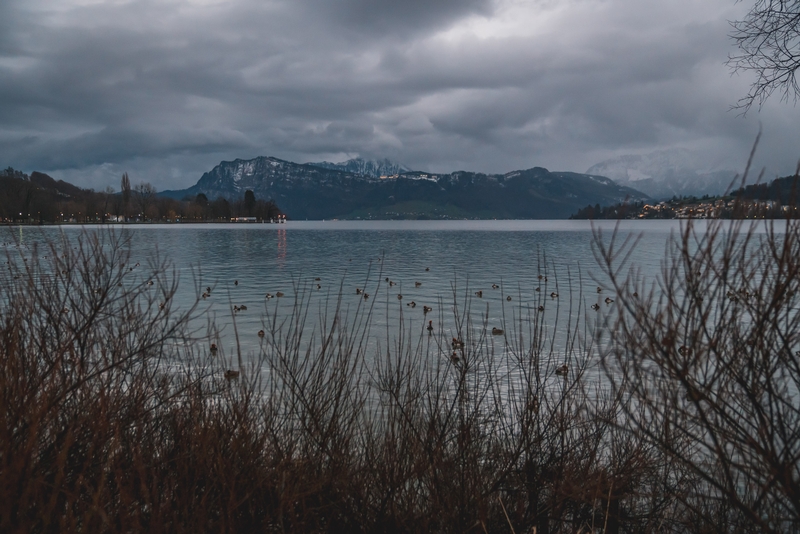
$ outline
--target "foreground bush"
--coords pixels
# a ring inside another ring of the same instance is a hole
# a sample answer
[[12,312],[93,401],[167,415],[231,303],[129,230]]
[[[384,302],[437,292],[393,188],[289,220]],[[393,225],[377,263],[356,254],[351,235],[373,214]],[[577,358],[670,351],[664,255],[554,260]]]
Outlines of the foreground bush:
[[[67,242],[11,255],[2,283],[0,346],[0,530],[6,532],[123,531],[180,532],[621,532],[751,530],[786,527],[794,496],[779,488],[796,474],[797,458],[780,455],[785,479],[777,480],[749,450],[733,448],[723,462],[705,445],[708,428],[695,424],[706,404],[679,391],[695,392],[695,367],[673,370],[669,361],[652,360],[665,344],[648,344],[647,320],[676,331],[674,345],[705,315],[690,308],[670,315],[668,304],[648,295],[643,308],[635,308],[633,290],[618,282],[623,308],[615,321],[613,343],[601,346],[611,381],[588,380],[598,346],[582,310],[571,310],[566,339],[554,334],[558,311],[528,314],[518,308],[504,336],[491,336],[491,325],[472,323],[469,298],[454,291],[455,332],[409,332],[402,321],[378,351],[367,344],[373,310],[364,307],[348,314],[338,306],[310,332],[304,327],[309,301],[299,300],[289,318],[267,317],[262,349],[251,365],[233,364],[241,375],[227,381],[225,356],[206,354],[206,344],[188,328],[197,309],[174,311],[171,305],[176,286],[167,265],[130,266],[125,237],[99,233],[84,235],[78,248]],[[741,377],[765,380],[769,376],[799,377],[798,370],[765,357],[778,338],[754,339],[765,371]],[[799,428],[775,412],[762,411],[760,417],[772,421],[772,447]],[[771,396],[785,411],[796,405],[797,392],[784,380]],[[776,316],[789,351],[794,315]],[[740,320],[736,335],[777,324]],[[796,233],[765,235],[766,243],[791,243]],[[603,248],[601,254],[614,269],[617,248]],[[714,477],[746,474],[748,465],[763,471],[747,479]],[[761,444],[760,424],[750,427],[755,451]],[[726,339],[715,346],[720,353],[740,346]],[[794,278],[794,270],[777,269],[774,279]],[[737,381],[718,393],[738,396]],[[733,414],[739,407],[730,396],[723,405]],[[691,343],[692,355],[701,354],[699,338]],[[743,425],[749,411],[730,418]],[[780,442],[785,450],[794,450],[794,442]],[[731,283],[740,271],[729,269]]]
[[620,270],[623,258],[632,250],[633,242],[604,244],[599,238],[597,251],[617,293],[621,311],[611,326],[612,340],[603,361],[625,414],[624,424],[638,442],[655,447],[698,483],[689,491],[677,495],[697,516],[713,512],[721,530],[739,530],[746,524],[759,531],[783,532],[800,530],[800,312],[800,225],[795,221],[758,224],[712,221],[700,232],[694,225],[685,225],[681,235],[673,240],[659,280],[654,283],[644,281],[637,271]]

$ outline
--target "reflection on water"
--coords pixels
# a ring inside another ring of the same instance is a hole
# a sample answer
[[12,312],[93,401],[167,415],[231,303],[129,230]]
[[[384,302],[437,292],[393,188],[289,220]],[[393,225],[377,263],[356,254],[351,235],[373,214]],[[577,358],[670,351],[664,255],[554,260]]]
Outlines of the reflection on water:
[[277,266],[282,269],[285,265],[286,253],[286,232],[285,228],[281,228],[277,230],[278,241],[277,248]]

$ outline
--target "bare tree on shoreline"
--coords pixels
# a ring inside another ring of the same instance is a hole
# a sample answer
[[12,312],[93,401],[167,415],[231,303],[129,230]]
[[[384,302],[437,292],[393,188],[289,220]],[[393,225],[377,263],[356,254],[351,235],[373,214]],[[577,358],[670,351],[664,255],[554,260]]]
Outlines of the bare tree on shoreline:
[[130,202],[131,192],[131,187],[129,178],[127,172],[122,174],[121,185],[122,209],[122,214],[124,218],[128,218],[128,207]]

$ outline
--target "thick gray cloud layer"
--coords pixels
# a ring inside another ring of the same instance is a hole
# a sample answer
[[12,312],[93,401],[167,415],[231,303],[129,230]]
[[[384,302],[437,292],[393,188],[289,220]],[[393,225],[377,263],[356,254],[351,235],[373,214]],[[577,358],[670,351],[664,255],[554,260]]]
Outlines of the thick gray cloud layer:
[[120,173],[129,171],[133,182],[150,181],[159,189],[186,187],[221,160],[269,155],[296,161],[341,160],[356,156],[392,158],[410,167],[438,172],[460,169],[499,172],[535,166],[582,172],[594,163],[613,156],[673,147],[700,149],[711,168],[741,169],[760,125],[764,132],[758,160],[772,175],[792,173],[800,155],[800,109],[776,100],[742,118],[728,109],[747,91],[748,77],[731,75],[724,63],[730,50],[728,20],[741,17],[749,6],[729,0],[435,0],[7,0],[0,4],[0,166],[42,171],[90,187],[118,186]]

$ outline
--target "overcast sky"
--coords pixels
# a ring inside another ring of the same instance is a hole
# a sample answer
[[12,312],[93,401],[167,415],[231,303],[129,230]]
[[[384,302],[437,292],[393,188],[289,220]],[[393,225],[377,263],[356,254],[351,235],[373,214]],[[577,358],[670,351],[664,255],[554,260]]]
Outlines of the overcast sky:
[[751,75],[732,75],[724,63],[732,50],[729,21],[744,16],[749,0],[565,0],[1,0],[0,5],[0,167],[42,171],[89,188],[119,187],[120,175],[127,170],[133,184],[149,180],[158,190],[187,187],[222,160],[271,156],[298,162],[387,157],[419,170],[503,172],[536,166],[580,172],[609,157],[675,147],[700,150],[712,168],[741,169],[760,125],[764,131],[758,157],[771,176],[792,173],[800,155],[800,108],[775,98],[743,118],[729,108],[747,93]]

